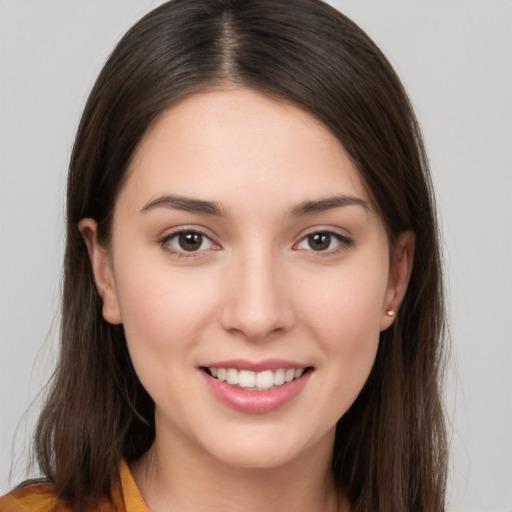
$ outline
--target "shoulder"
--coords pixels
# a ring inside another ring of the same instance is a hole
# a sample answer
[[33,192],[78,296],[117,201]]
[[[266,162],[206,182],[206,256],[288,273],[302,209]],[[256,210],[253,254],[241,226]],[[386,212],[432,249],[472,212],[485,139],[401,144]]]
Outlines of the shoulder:
[[[17,489],[6,495],[0,498],[0,512],[72,512],[72,506],[67,502],[56,495],[51,485],[47,484],[37,484]],[[93,504],[87,507],[87,512],[120,512],[126,510],[124,504],[114,503],[107,499],[100,499]]]
[[58,498],[53,491],[52,486],[48,484],[36,484],[17,489],[6,495],[0,498],[0,512],[71,512],[70,505]]
[[[72,512],[72,506],[64,500],[58,497],[51,484],[41,483],[21,487],[0,498],[0,512]],[[138,489],[126,461],[122,461],[119,470],[119,482],[112,487],[112,500],[107,498],[100,498],[87,508],[87,512],[149,512]]]

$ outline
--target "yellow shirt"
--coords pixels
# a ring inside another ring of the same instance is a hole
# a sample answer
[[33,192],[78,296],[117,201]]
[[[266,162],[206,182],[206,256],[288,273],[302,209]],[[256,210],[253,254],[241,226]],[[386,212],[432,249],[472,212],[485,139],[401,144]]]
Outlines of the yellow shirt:
[[[47,484],[42,484],[27,487],[13,491],[0,499],[0,512],[73,512],[69,504],[57,498],[53,492],[51,485]],[[129,469],[126,463],[122,462],[120,466],[120,475],[121,487],[120,492],[113,492],[113,503],[105,499],[101,500],[88,510],[88,512],[149,512],[149,511],[142,498]]]

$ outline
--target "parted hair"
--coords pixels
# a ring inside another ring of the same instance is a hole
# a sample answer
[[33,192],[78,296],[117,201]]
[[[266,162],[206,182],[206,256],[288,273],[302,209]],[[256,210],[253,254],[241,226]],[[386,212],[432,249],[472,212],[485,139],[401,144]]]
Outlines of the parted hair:
[[356,24],[321,0],[172,0],[149,13],[127,32],[108,59],[88,98],[75,140],[69,168],[60,356],[35,433],[35,454],[45,480],[51,482],[59,496],[69,501],[76,512],[83,511],[98,498],[109,498],[122,459],[130,461],[146,452],[155,438],[154,403],[139,381],[130,361],[122,325],[111,325],[102,318],[102,300],[97,292],[85,244],[77,225],[86,216],[97,220],[99,240],[109,243],[114,205],[135,149],[148,129],[163,111],[190,94],[234,84],[292,103],[320,120],[339,140],[357,168],[388,233],[391,245],[404,230],[412,230],[416,237],[414,264],[408,290],[392,326],[381,334],[377,356],[368,381],[352,406],[337,424],[332,466],[334,480],[350,501],[353,512],[436,512],[444,510],[447,446],[441,394],[444,359],[444,308],[439,236],[431,181],[420,130],[401,82],[380,50]]

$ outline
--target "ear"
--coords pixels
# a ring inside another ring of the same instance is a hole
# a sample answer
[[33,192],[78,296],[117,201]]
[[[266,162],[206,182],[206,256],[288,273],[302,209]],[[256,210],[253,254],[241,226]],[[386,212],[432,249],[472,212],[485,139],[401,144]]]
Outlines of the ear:
[[391,326],[398,311],[402,301],[405,295],[412,271],[414,258],[415,240],[415,234],[411,231],[405,231],[399,237],[391,251],[388,283],[381,317],[380,330],[383,331]]
[[121,324],[122,320],[109,253],[105,247],[98,241],[97,226],[96,221],[90,218],[80,220],[79,229],[85,241],[87,248],[96,286],[103,302],[103,316],[106,321],[112,324]]

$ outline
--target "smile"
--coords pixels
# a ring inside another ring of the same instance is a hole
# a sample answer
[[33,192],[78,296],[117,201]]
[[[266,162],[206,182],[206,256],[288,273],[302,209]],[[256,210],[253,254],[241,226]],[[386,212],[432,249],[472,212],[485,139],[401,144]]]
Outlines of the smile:
[[308,384],[314,371],[314,367],[304,365],[298,362],[288,361],[281,359],[267,359],[260,361],[252,361],[241,359],[228,360],[211,362],[199,367],[200,373],[203,377],[206,386],[220,402],[229,407],[244,413],[257,414],[266,413],[277,410],[294,400]]
[[240,387],[238,388],[254,391],[267,391],[291,382],[301,377],[308,368],[279,368],[275,370],[266,370],[257,372],[248,370],[240,370],[233,368],[226,368],[206,367],[205,370],[210,376],[221,382],[225,382],[230,385]]

